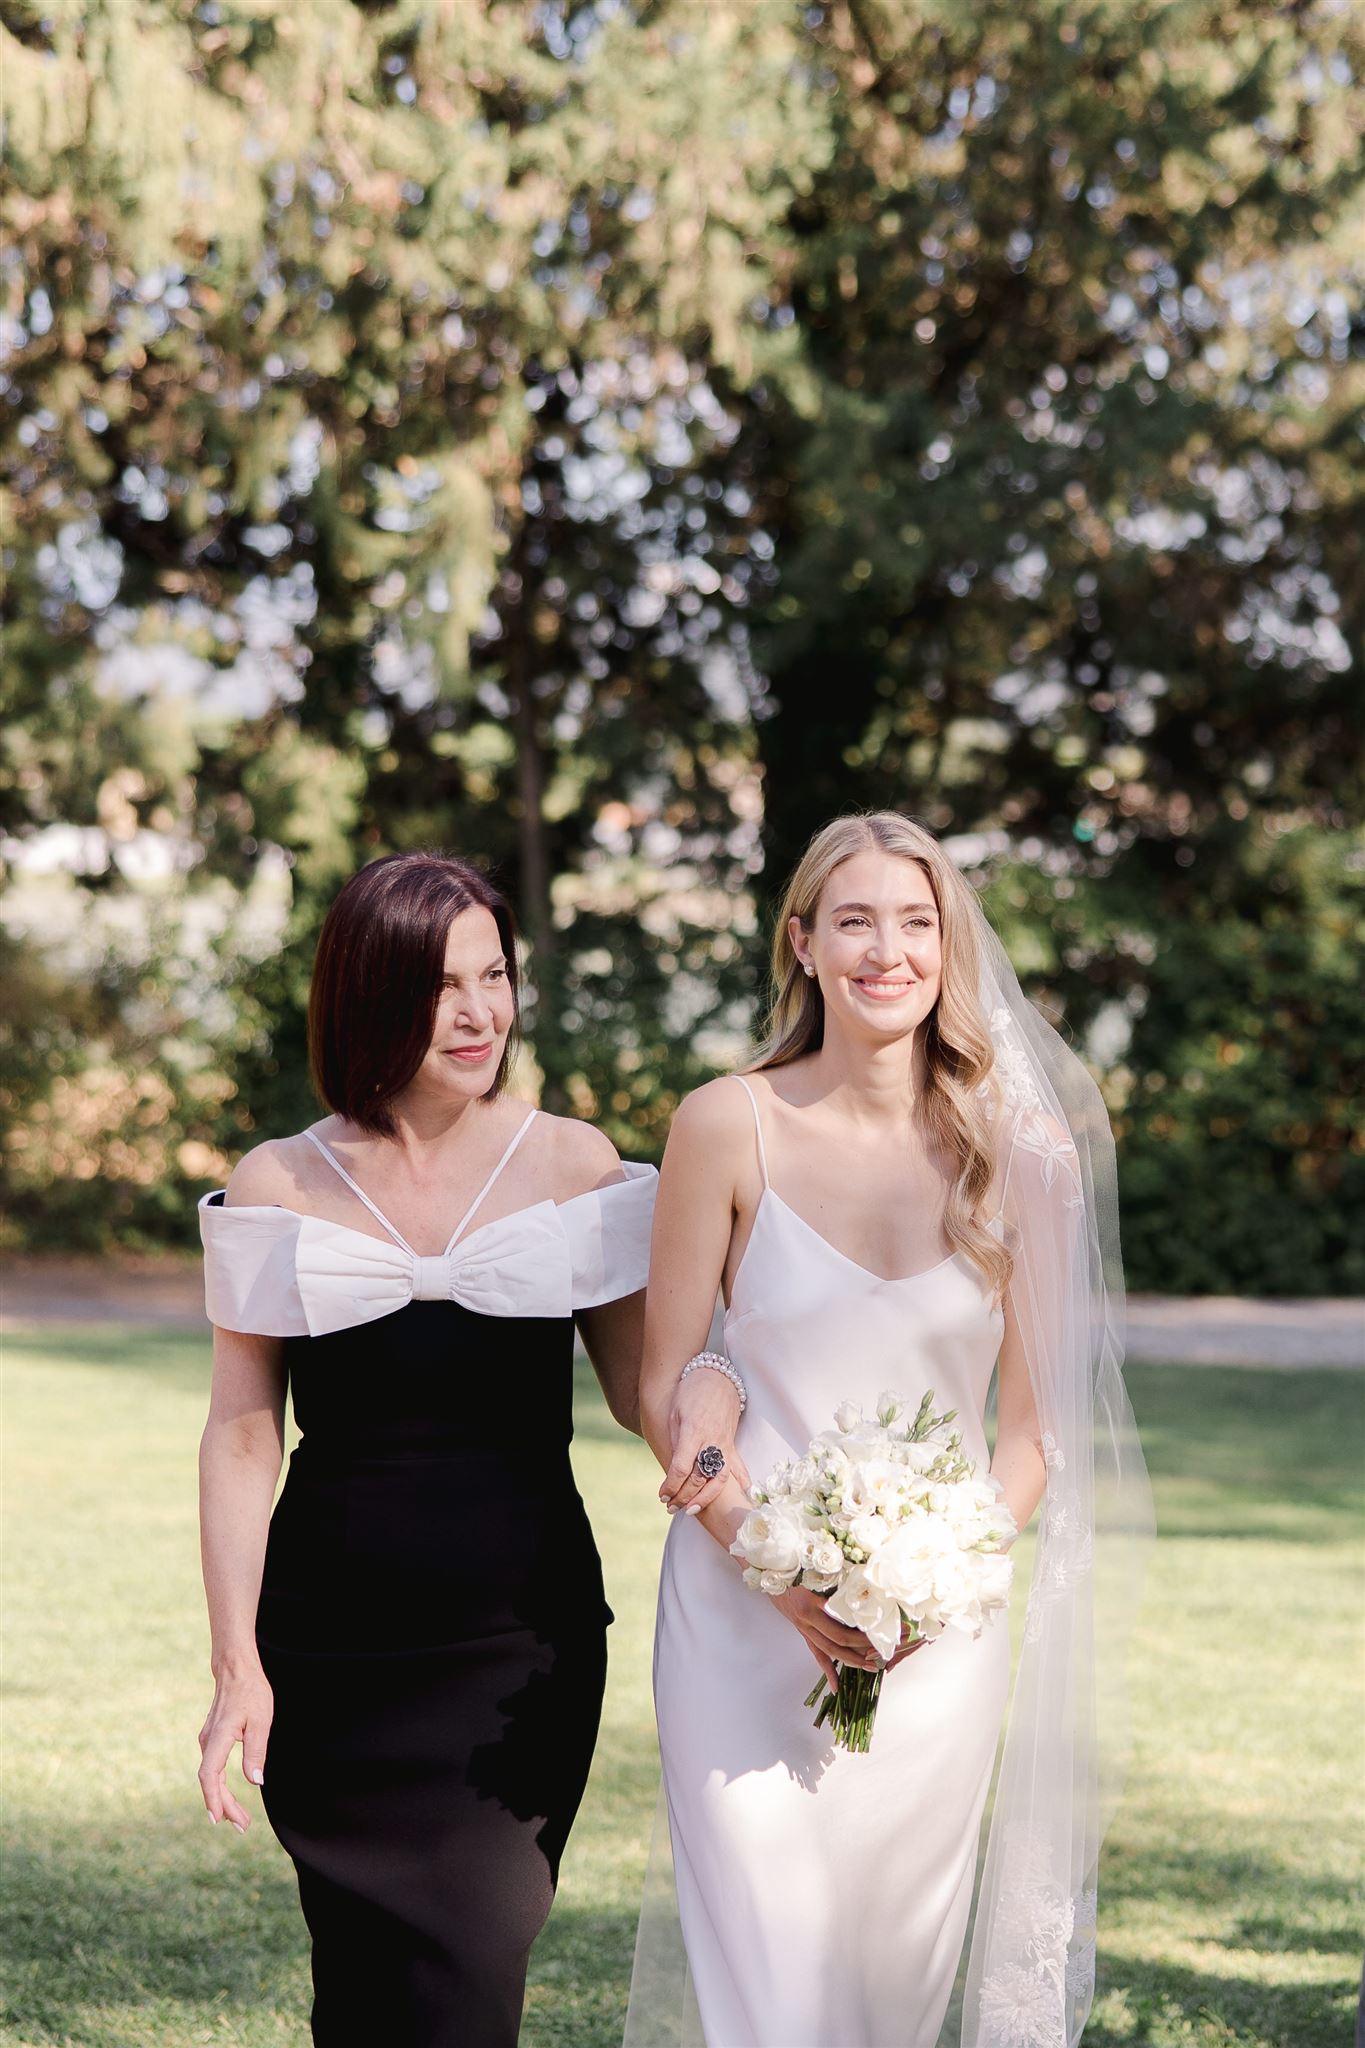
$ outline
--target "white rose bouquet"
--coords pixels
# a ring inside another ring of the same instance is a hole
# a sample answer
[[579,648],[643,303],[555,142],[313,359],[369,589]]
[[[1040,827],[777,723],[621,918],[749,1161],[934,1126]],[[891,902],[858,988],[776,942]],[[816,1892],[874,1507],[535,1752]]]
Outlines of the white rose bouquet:
[[1013,1566],[1005,1548],[1018,1531],[996,1481],[977,1478],[974,1464],[962,1455],[960,1432],[948,1430],[957,1411],[933,1414],[934,1394],[926,1393],[910,1423],[906,1398],[890,1390],[879,1395],[874,1421],[849,1401],[834,1411],[835,1428],[816,1437],[805,1456],[779,1464],[750,1495],[753,1504],[730,1550],[745,1563],[745,1584],[776,1597],[797,1584],[827,1595],[826,1612],[867,1635],[884,1662],[876,1672],[841,1667],[837,1691],[829,1691],[823,1674],[807,1701],[843,1748],[867,1752],[886,1664],[898,1650],[938,1636],[950,1627],[977,1637],[987,1612],[1007,1605]]

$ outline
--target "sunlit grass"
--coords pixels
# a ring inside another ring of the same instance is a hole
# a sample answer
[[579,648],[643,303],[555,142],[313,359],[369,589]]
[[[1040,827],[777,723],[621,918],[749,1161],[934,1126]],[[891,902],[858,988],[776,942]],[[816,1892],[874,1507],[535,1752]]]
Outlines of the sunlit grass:
[[[195,1736],[209,1695],[194,1534],[193,1467],[207,1384],[207,1343],[167,1332],[114,1330],[10,1340],[6,1368],[6,2011],[4,2042],[122,2048],[299,2042],[306,2038],[308,1957],[289,1864],[262,1824],[245,1839],[209,1827],[197,1802]],[[1130,1378],[1153,1469],[1163,1530],[1140,1639],[1141,1674],[1130,1790],[1110,1840],[1102,1889],[1101,1992],[1086,2043],[1105,2048],[1335,2048],[1347,2039],[1360,1967],[1361,1589],[1360,1483],[1365,1381],[1352,1376],[1144,1368]],[[552,1921],[536,1951],[523,2040],[533,2048],[617,2048],[655,1787],[648,1658],[655,1569],[663,1528],[646,1453],[612,1427],[587,1379],[580,1388],[577,1466],[602,1547],[616,1623],[603,1739]]]

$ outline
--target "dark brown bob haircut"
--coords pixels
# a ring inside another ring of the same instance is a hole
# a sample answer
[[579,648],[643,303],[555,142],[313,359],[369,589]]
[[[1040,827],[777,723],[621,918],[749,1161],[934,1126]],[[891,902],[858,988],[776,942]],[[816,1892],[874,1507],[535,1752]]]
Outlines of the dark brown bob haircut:
[[431,1045],[443,979],[447,934],[454,918],[474,906],[488,910],[497,924],[513,999],[513,1024],[488,1096],[496,1096],[503,1088],[518,1037],[519,1013],[515,927],[508,902],[480,871],[467,862],[435,851],[390,855],[366,865],[346,883],[327,913],[317,945],[308,1008],[309,1061],[315,1091],[325,1107],[374,1135],[393,1136],[397,1126],[389,1104],[412,1080]]

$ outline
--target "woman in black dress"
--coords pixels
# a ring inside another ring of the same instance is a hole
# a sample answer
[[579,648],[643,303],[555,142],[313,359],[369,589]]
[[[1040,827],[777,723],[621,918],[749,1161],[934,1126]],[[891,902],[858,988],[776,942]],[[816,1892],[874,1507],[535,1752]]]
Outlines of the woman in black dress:
[[[609,1140],[586,1125],[537,1112],[501,1093],[516,1029],[516,957],[509,909],[475,868],[438,856],[409,853],[372,863],[343,889],[320,936],[308,1021],[316,1087],[333,1113],[312,1130],[256,1148],[201,1206],[208,1313],[215,1327],[213,1394],[201,1451],[202,1537],[216,1692],[201,1739],[201,1786],[210,1817],[246,1830],[250,1816],[226,1782],[234,1745],[294,1866],[313,1943],[313,2039],[324,2048],[500,2048],[517,2040],[529,1947],[544,1922],[593,1751],[605,1678],[607,1612],[597,1551],[570,1471],[571,1363],[576,1322],[617,1420],[637,1430],[640,1327],[655,1173],[622,1166]],[[684,1391],[699,1417],[730,1427],[730,1389],[711,1372]],[[272,1518],[287,1390],[303,1435]]]

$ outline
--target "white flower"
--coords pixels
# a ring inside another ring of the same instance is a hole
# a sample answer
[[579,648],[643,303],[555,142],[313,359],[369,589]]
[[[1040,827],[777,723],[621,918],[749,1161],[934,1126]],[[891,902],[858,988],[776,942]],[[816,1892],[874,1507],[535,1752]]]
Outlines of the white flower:
[[936,1516],[916,1514],[893,1531],[864,1568],[869,1578],[887,1595],[913,1615],[933,1600],[936,1569],[943,1557],[957,1549],[950,1529]]
[[843,1447],[827,1436],[816,1439],[812,1446],[812,1454],[818,1459],[816,1485],[821,1492],[838,1491],[841,1487],[849,1465],[849,1458]]
[[876,1410],[879,1423],[884,1427],[889,1427],[905,1413],[908,1405],[905,1397],[893,1390],[887,1390],[878,1395]]
[[854,1516],[874,1512],[883,1507],[892,1508],[898,1504],[904,1480],[902,1471],[887,1458],[862,1458],[852,1465],[845,1479],[842,1500],[845,1510]]
[[818,1468],[816,1459],[808,1454],[800,1459],[793,1462],[788,1469],[788,1485],[792,1496],[803,1496],[812,1491],[816,1485],[818,1477]]
[[793,1581],[791,1576],[783,1572],[769,1570],[759,1573],[758,1590],[771,1596],[777,1596],[785,1593],[791,1589]]
[[851,1544],[869,1556],[883,1544],[891,1533],[890,1526],[880,1513],[865,1512],[851,1518],[848,1529],[848,1538]]
[[932,1598],[933,1606],[945,1624],[973,1638],[980,1634],[983,1620],[973,1553],[955,1551],[940,1558],[935,1566]]
[[900,1639],[902,1619],[897,1601],[871,1583],[864,1568],[858,1567],[849,1572],[841,1585],[825,1604],[825,1612],[847,1626],[863,1631],[884,1659],[892,1657]]
[[763,1572],[776,1572],[792,1577],[800,1570],[804,1531],[798,1516],[784,1503],[753,1509],[745,1518],[731,1547],[731,1553]]
[[977,1554],[977,1593],[982,1606],[988,1608],[1003,1606],[1008,1603],[1013,1573],[1013,1561],[1007,1553],[994,1552]]
[[1017,1534],[1013,1519],[994,1485],[974,1480],[963,1480],[946,1489],[947,1500],[943,1510],[964,1549],[987,1543],[994,1547]]
[[844,1401],[834,1410],[834,1419],[836,1427],[841,1433],[847,1434],[857,1429],[863,1420],[861,1408],[851,1401]]
[[904,1463],[913,1471],[921,1474],[927,1471],[935,1462],[941,1453],[941,1446],[931,1441],[906,1442],[901,1453]]
[[803,1571],[826,1580],[836,1579],[844,1567],[845,1560],[840,1545],[832,1536],[821,1529],[807,1534],[802,1545],[801,1560]]

